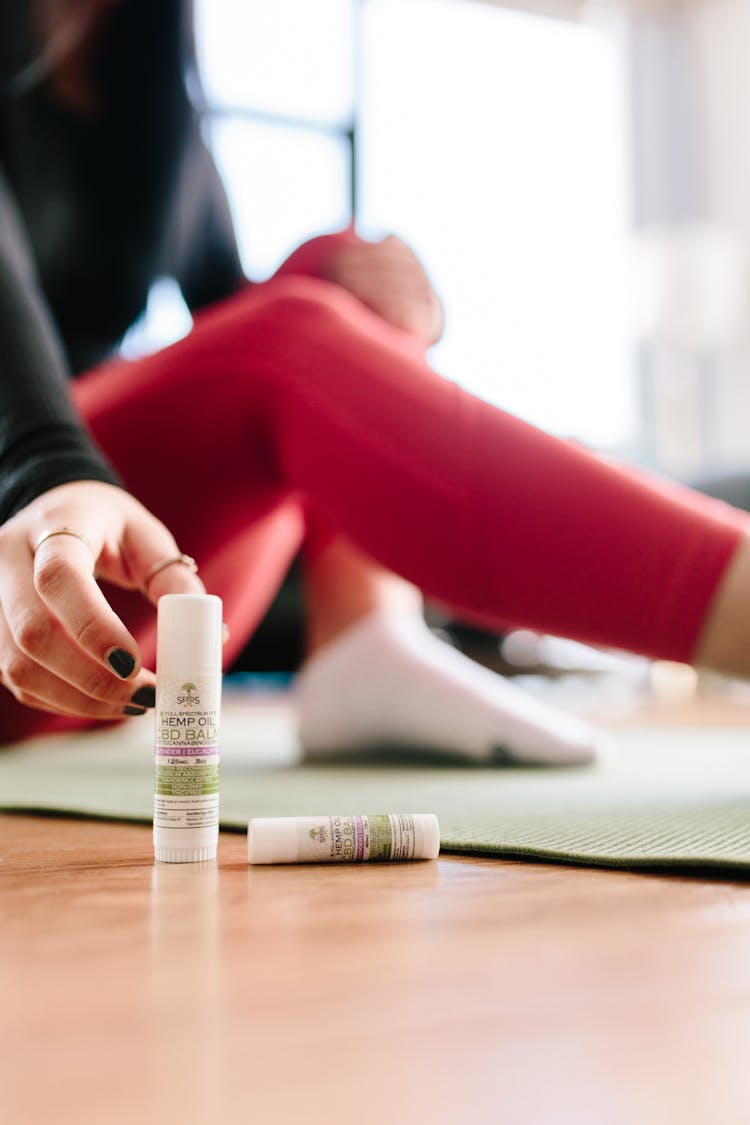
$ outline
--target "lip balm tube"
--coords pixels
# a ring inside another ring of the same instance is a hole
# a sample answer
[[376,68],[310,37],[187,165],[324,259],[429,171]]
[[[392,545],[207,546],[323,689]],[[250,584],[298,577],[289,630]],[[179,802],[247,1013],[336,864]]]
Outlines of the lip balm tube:
[[390,814],[386,815],[321,816],[292,818],[258,818],[250,820],[248,826],[248,861],[253,864],[395,861],[437,858],[440,845],[438,818],[432,814]]
[[222,599],[212,595],[163,595],[157,603],[157,647],[155,729],[154,814],[153,826],[155,859],[166,862],[194,862],[214,859],[217,853],[219,798],[219,729],[221,691]]

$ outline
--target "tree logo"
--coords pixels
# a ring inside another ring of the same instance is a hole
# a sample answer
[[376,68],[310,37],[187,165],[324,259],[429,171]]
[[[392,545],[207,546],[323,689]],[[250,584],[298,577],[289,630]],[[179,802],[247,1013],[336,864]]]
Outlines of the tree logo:
[[309,830],[309,835],[312,840],[322,844],[326,844],[326,829],[324,825],[320,825],[319,827],[314,827]]
[[189,707],[197,705],[201,702],[197,692],[197,688],[195,684],[187,682],[180,686],[180,694],[177,695],[177,704]]

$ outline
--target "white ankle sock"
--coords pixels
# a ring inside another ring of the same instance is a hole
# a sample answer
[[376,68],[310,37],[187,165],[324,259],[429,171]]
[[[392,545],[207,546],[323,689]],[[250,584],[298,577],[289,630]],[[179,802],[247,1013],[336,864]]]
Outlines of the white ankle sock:
[[477,762],[503,761],[557,765],[589,762],[610,745],[607,736],[569,714],[555,710],[438,639],[421,619],[379,612],[362,619],[313,656],[301,668],[296,684],[300,741],[308,758],[393,746],[464,756]]

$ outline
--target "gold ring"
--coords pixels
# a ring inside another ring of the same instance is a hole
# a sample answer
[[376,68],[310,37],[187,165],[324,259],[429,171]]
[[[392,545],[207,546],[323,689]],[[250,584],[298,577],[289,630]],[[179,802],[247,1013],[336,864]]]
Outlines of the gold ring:
[[81,532],[68,527],[61,527],[43,532],[37,540],[34,546],[34,555],[38,551],[42,544],[52,537],[60,535],[67,535],[75,537],[85,544],[92,554],[95,555],[94,549],[89,539]]
[[194,559],[187,554],[181,553],[177,555],[168,557],[155,564],[147,573],[143,581],[142,589],[144,593],[148,594],[148,587],[153,578],[164,569],[174,564],[186,566],[193,573],[198,573],[198,567]]

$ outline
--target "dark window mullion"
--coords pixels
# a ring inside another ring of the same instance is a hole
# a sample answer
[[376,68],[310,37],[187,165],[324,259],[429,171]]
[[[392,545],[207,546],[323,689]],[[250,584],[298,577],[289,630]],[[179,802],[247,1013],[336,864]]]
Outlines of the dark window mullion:
[[224,118],[230,117],[256,121],[267,125],[293,129],[340,138],[349,138],[353,125],[345,123],[326,123],[313,118],[299,117],[260,109],[250,106],[213,104],[207,107],[205,113],[207,117]]

